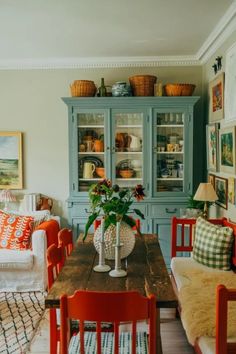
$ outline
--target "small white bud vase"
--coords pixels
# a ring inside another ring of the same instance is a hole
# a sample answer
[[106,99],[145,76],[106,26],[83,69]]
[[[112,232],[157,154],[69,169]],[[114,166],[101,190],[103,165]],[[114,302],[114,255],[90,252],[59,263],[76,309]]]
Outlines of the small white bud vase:
[[[119,231],[119,243],[123,245],[120,252],[120,258],[122,259],[127,257],[133,250],[135,243],[135,233],[129,225],[121,221]],[[111,260],[115,260],[115,249],[114,245],[116,245],[117,241],[116,233],[117,229],[115,225],[110,225],[104,234],[105,250],[105,258]],[[101,225],[99,225],[94,234],[94,246],[99,254],[100,242],[102,235]]]

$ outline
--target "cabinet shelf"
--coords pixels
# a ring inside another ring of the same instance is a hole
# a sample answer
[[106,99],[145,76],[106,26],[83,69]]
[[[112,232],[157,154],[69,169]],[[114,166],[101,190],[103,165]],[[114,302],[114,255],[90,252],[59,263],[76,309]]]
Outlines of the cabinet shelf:
[[78,125],[77,128],[87,128],[85,129],[90,128],[103,128],[104,130],[104,125]]
[[126,151],[122,152],[120,151],[116,151],[116,154],[119,155],[124,155],[122,154],[126,155],[130,155],[141,154],[144,152],[140,151],[135,151],[137,152],[133,151]]
[[97,155],[104,155],[104,152],[78,152],[79,155],[92,155],[90,156]]
[[89,178],[91,179],[84,178],[80,178],[80,181],[84,182],[97,181],[102,180],[102,178]]
[[137,125],[133,124],[135,125],[118,125],[115,127],[120,128],[138,128],[142,129],[142,125]]
[[156,125],[156,127],[160,128],[164,127],[162,128],[176,128],[174,127],[180,128],[184,128],[184,125],[182,124],[165,124],[167,125],[162,124],[160,125]]
[[118,181],[140,181],[143,179],[141,178],[119,178],[119,177],[115,179]]
[[160,177],[162,178],[157,178],[157,180],[164,181],[183,181],[183,178],[175,177],[177,178],[166,177],[168,178]]
[[183,151],[177,152],[170,152],[166,151],[162,152],[156,151],[157,154],[170,155],[174,155],[177,154],[182,155],[185,153]]

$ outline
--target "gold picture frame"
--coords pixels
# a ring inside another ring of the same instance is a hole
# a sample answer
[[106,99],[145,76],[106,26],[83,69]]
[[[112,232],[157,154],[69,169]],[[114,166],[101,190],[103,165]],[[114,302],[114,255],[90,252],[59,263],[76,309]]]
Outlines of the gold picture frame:
[[0,189],[22,189],[23,187],[22,160],[22,132],[0,132]]
[[224,72],[222,72],[213,80],[209,83],[209,121],[210,123],[218,121],[224,118]]
[[231,174],[235,174],[236,170],[236,165],[235,158],[236,160],[235,147],[235,141],[236,127],[226,127],[222,129],[220,129],[220,139],[219,137],[220,145],[220,172],[225,172]]

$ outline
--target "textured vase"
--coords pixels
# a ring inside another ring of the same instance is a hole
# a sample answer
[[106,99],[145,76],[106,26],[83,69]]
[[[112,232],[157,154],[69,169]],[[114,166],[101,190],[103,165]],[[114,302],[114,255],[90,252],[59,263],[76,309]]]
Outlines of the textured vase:
[[[125,222],[121,222],[120,231],[120,243],[124,245],[121,248],[121,259],[126,258],[132,251],[134,247],[135,243],[135,234],[131,227],[127,224]],[[112,225],[109,226],[104,235],[105,249],[105,258],[111,260],[115,259],[115,248],[114,246],[116,242],[116,226],[112,224]],[[99,244],[101,237],[101,225],[99,225],[94,234],[94,245],[97,251],[98,253],[99,251]]]

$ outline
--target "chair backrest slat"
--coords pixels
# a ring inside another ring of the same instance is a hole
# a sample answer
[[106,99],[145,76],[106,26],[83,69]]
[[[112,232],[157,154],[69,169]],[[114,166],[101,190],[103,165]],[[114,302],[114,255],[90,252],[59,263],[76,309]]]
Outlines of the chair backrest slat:
[[73,249],[73,239],[72,230],[71,230],[67,228],[64,228],[60,230],[58,234],[58,240],[59,246],[61,246],[64,252],[64,257],[67,258],[71,253]]

